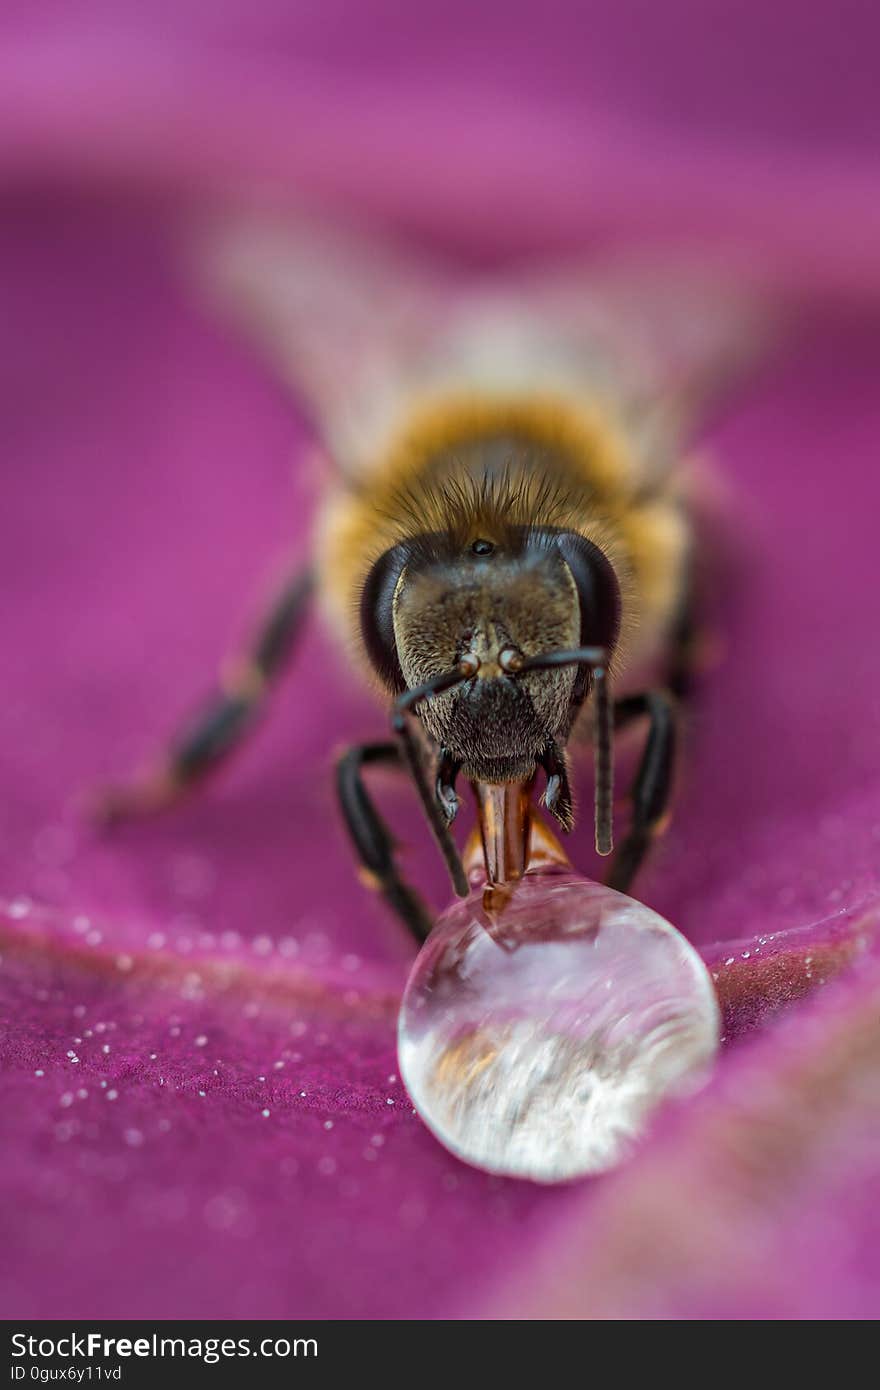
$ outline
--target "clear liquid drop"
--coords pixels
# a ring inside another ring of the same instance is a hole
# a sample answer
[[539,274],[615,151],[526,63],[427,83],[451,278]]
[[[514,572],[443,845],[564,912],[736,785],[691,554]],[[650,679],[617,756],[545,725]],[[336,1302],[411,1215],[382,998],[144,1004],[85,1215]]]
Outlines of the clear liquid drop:
[[415,1109],[442,1144],[466,1162],[491,1172],[552,1183],[609,1170],[628,1154],[660,1100],[692,1091],[705,1079],[719,1044],[719,1010],[710,973],[690,943],[662,917],[633,899],[565,870],[530,874],[512,888],[501,910],[485,910],[482,891],[452,905],[438,920],[409,977],[400,1011],[398,1041],[400,1071]]

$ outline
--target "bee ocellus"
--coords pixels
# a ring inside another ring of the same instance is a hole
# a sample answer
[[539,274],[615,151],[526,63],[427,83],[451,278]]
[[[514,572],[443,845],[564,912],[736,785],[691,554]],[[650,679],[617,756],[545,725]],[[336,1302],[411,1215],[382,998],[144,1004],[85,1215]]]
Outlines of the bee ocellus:
[[678,696],[686,685],[692,635],[692,531],[684,457],[695,406],[741,352],[752,321],[730,300],[681,288],[680,280],[575,273],[462,279],[413,266],[386,250],[327,229],[233,228],[211,255],[210,286],[267,344],[291,385],[310,406],[331,479],[315,522],[313,557],[283,588],[249,650],[235,663],[218,699],[174,745],[155,777],[103,801],[111,816],[163,804],[217,763],[250,727],[268,684],[285,664],[309,595],[316,591],[326,614],[364,674],[391,705],[391,729],[377,741],[345,752],[336,769],[341,810],[364,876],[420,938],[430,929],[431,913],[398,868],[391,837],[369,794],[365,769],[381,762],[407,770],[460,895],[468,884],[452,828],[466,782],[476,791],[488,883],[519,875],[527,865],[534,795],[566,832],[574,819],[568,749],[585,732],[594,748],[596,848],[603,856],[612,852],[613,744],[617,731],[644,718],[647,738],[631,791],[629,822],[610,861],[609,883],[625,890],[667,815],[674,767]]

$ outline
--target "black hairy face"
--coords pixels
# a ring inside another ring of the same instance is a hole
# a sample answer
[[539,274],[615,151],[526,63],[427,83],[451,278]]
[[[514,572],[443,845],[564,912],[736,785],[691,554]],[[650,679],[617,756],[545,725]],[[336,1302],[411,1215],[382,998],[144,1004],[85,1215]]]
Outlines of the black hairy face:
[[527,656],[584,645],[614,646],[620,622],[619,589],[609,561],[595,545],[572,532],[543,528],[522,528],[500,540],[477,536],[463,544],[460,537],[421,535],[392,547],[374,566],[364,588],[361,615],[365,645],[374,666],[389,688],[397,692],[422,684],[471,655],[480,663],[477,676],[421,705],[418,712],[432,738],[462,763],[465,777],[496,783],[527,778],[550,740],[564,741],[589,687],[589,672],[574,667],[509,676],[498,665],[500,652],[511,648]]

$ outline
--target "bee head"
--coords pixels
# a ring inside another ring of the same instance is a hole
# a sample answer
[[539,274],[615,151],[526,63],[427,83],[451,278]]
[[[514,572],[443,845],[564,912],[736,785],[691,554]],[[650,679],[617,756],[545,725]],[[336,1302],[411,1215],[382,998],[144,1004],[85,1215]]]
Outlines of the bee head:
[[511,676],[499,660],[505,651],[525,656],[588,645],[613,650],[620,626],[620,590],[612,564],[598,546],[574,532],[550,528],[509,527],[499,536],[478,535],[465,539],[444,534],[421,535],[400,542],[375,561],[362,593],[361,626],[367,653],[379,676],[394,694],[423,684],[468,658],[477,665],[474,677],[418,706],[421,720],[435,741],[461,763],[466,777],[488,783],[525,780],[550,741],[564,741],[591,684],[588,668],[569,666]]

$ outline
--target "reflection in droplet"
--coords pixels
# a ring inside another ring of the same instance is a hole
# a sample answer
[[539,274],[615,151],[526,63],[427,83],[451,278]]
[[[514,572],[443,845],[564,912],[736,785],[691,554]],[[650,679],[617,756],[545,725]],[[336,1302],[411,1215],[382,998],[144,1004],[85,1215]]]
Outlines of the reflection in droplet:
[[634,900],[574,874],[557,870],[525,876],[501,910],[486,912],[480,892],[444,912],[417,960],[406,987],[399,1021],[399,1068],[414,1106],[439,1140],[465,1161],[493,1172],[555,1182],[606,1170],[624,1158],[660,1099],[692,1089],[704,1078],[719,1042],[719,1010],[709,972],[692,945],[664,919]]

